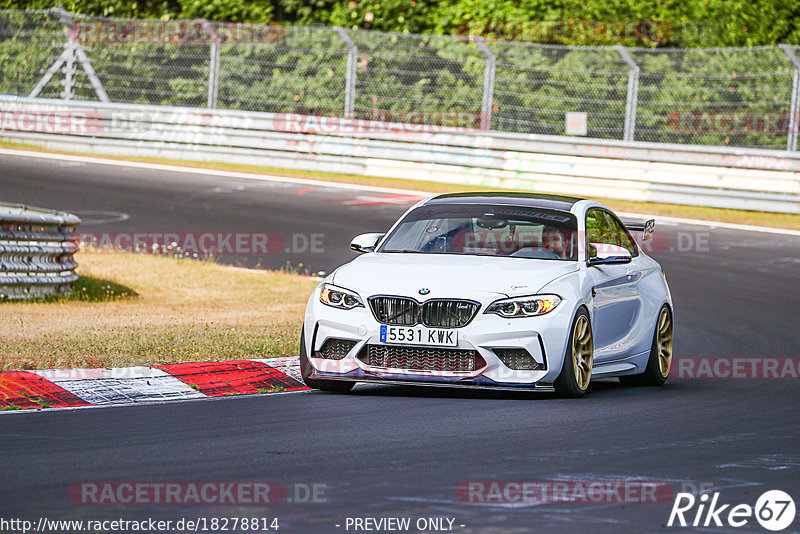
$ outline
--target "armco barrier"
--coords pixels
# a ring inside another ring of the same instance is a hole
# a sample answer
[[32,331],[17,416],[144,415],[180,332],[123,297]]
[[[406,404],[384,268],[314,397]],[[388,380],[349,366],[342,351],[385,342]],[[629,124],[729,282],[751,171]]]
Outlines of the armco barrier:
[[658,144],[427,127],[427,131],[396,123],[369,123],[322,117],[311,120],[299,116],[237,111],[0,97],[0,138],[56,149],[108,154],[209,161],[442,182],[474,186],[507,187],[536,191],[622,199],[792,213],[800,213],[800,154],[782,151]]
[[76,227],[81,221],[76,215],[22,205],[0,203],[0,300],[35,298],[56,294],[63,294],[70,291],[73,283],[78,277],[75,271],[77,264],[73,257],[78,247],[72,236]]

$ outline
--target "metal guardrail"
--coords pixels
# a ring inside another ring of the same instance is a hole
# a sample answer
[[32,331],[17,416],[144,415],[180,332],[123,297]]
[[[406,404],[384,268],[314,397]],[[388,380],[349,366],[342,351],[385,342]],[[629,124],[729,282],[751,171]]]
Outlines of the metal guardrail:
[[408,124],[371,122],[336,118],[222,110],[84,102],[0,97],[0,137],[54,149],[110,154],[233,163],[497,187],[621,199],[791,213],[800,213],[800,155],[783,151],[592,140],[572,137],[440,128],[417,129]]
[[79,250],[73,235],[80,220],[76,215],[18,204],[0,203],[0,300],[40,298],[45,296],[69,293],[78,276],[75,271],[77,263],[72,255]]

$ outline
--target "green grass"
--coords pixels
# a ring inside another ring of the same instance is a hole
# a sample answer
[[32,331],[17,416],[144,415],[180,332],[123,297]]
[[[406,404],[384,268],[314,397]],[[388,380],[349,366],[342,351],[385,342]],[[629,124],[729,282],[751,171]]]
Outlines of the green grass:
[[262,394],[271,393],[284,392],[285,388],[278,386],[277,386],[273,388],[259,388],[258,387],[257,392]]
[[80,276],[73,286],[73,291],[68,295],[62,297],[62,301],[73,302],[104,302],[122,299],[138,297],[138,294],[132,289],[126,286],[111,280],[101,279],[90,276]]
[[0,302],[22,304],[34,302],[46,303],[83,302],[105,302],[138,297],[138,295],[133,289],[118,283],[111,280],[101,279],[90,276],[79,276],[78,280],[74,282],[72,292],[62,295],[49,295],[38,299],[28,300],[24,300],[0,299]]

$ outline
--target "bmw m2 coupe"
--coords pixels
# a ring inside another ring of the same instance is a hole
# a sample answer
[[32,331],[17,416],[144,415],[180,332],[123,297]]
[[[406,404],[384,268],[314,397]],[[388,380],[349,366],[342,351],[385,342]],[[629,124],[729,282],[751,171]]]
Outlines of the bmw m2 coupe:
[[569,397],[583,396],[593,378],[617,377],[627,384],[660,385],[668,378],[672,359],[673,309],[667,282],[659,264],[642,251],[630,231],[643,232],[642,240],[651,236],[654,222],[626,226],[609,208],[596,201],[570,197],[520,193],[463,193],[438,195],[414,205],[386,232],[356,236],[350,247],[363,254],[335,270],[320,283],[308,301],[301,338],[300,358],[303,378],[309,387],[345,393],[359,382],[554,391]]

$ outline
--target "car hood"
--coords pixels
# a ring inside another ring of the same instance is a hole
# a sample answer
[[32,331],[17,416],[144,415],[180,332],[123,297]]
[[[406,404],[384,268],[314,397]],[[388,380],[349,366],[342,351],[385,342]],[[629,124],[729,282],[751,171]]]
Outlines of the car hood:
[[[359,257],[337,269],[333,275],[332,283],[356,291],[365,298],[375,295],[389,295],[408,296],[423,300],[431,298],[470,298],[480,300],[535,294],[544,286],[556,278],[579,269],[576,262],[503,257],[400,253],[371,253]],[[418,293],[423,288],[429,289],[431,293],[424,295]]]

